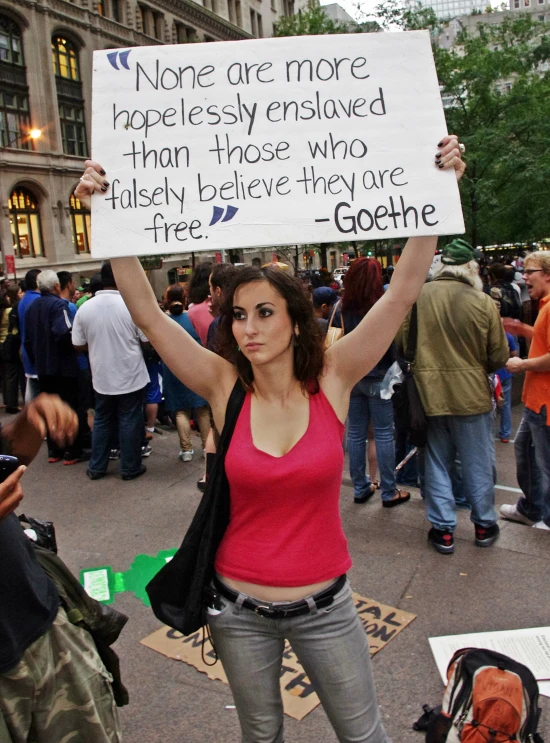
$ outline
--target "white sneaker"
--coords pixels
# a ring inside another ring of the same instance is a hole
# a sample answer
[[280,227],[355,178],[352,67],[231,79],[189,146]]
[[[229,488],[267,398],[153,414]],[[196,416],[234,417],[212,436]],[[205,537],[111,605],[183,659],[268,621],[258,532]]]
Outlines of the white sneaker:
[[500,506],[500,513],[501,517],[506,519],[512,521],[524,524],[529,526],[533,526],[535,522],[522,514],[518,511],[516,505],[504,504]]
[[193,458],[194,450],[189,450],[191,451],[180,451],[178,456],[182,462],[191,462]]
[[542,520],[533,524],[533,528],[539,529],[542,530],[546,530],[550,531],[550,527],[543,521]]
[[148,445],[145,445],[141,447],[141,456],[142,458],[149,457],[153,451],[152,447]]

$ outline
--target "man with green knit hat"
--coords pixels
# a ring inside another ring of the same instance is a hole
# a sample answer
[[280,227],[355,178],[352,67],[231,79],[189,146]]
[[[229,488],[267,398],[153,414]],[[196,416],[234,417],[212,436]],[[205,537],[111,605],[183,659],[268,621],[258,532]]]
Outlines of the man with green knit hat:
[[[451,554],[454,550],[453,532],[456,526],[456,511],[450,473],[456,457],[461,461],[464,496],[471,506],[471,518],[475,528],[475,545],[488,548],[495,542],[499,534],[494,503],[494,479],[495,457],[492,423],[492,402],[488,374],[502,367],[508,360],[508,345],[498,312],[491,298],[484,293],[473,247],[462,238],[447,244],[432,267],[432,280],[425,285],[417,302],[418,318],[418,336],[413,374],[428,421],[427,445],[425,451],[425,496],[427,516],[432,525],[428,535],[428,542],[441,554]],[[406,347],[410,318],[404,324],[401,335],[401,344]]]

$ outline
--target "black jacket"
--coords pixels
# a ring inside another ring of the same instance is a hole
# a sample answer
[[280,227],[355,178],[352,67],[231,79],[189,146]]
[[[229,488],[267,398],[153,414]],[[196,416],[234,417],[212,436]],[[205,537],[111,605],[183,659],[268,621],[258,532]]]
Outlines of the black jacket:
[[72,323],[65,300],[49,292],[42,291],[40,298],[35,301],[28,307],[25,317],[25,349],[35,369],[38,376],[55,376],[78,377],[78,364],[77,355],[71,340]]

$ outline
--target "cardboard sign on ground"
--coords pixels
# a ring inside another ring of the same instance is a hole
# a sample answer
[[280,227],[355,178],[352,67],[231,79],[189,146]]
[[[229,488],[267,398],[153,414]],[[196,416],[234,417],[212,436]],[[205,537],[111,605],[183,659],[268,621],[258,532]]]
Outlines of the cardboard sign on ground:
[[[203,632],[199,631],[187,637],[176,631],[165,626],[142,640],[142,644],[172,659],[184,661],[207,675],[210,679],[219,680],[227,684],[227,679],[220,661],[214,665],[215,657],[210,641],[206,636],[203,650]],[[371,656],[381,650],[385,645],[414,620],[416,615],[385,605],[354,593],[353,598],[362,622],[368,635]],[[285,714],[300,721],[319,704],[319,699],[290,645],[286,643],[281,671],[281,689]]]

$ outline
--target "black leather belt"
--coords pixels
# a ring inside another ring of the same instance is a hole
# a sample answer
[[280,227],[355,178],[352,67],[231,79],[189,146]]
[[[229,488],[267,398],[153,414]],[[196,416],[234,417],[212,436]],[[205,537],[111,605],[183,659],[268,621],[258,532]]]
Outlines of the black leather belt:
[[[294,602],[281,604],[261,601],[248,597],[242,603],[243,607],[265,618],[274,619],[282,619],[294,617],[310,613],[311,609],[307,601],[303,599]],[[328,588],[312,596],[315,606],[319,609],[327,607],[333,603],[335,595],[346,585],[346,575],[342,575]],[[214,585],[219,594],[234,603],[238,600],[239,593],[228,587],[215,576],[213,580]]]

